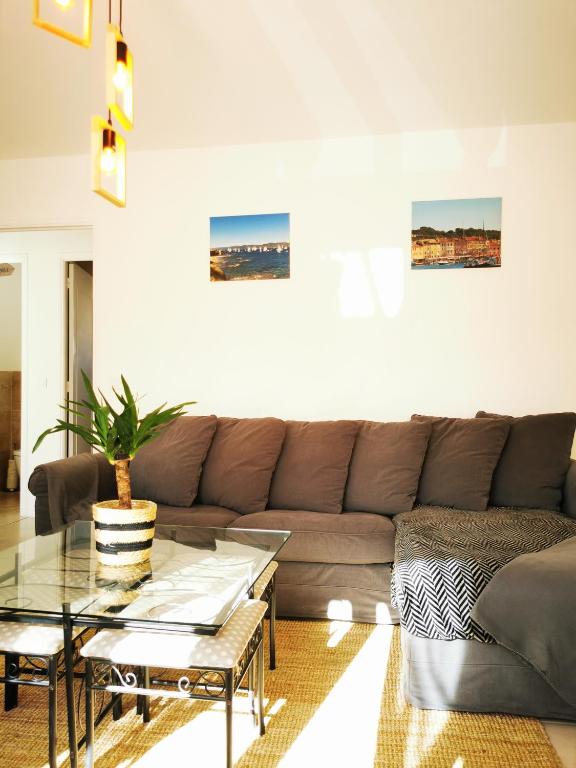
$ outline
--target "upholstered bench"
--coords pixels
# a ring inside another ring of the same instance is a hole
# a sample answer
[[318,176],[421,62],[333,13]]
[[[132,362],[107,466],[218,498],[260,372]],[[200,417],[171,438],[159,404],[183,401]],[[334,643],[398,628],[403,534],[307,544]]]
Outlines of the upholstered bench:
[[[263,601],[245,600],[215,636],[194,635],[189,633],[165,633],[130,630],[103,630],[92,638],[80,651],[86,662],[86,767],[92,768],[94,761],[94,690],[102,690],[117,693],[130,693],[145,697],[158,696],[173,698],[225,701],[226,711],[226,767],[232,767],[232,710],[233,696],[245,674],[257,658],[258,721],[261,736],[265,730],[263,714],[264,672],[262,639],[263,635],[262,622],[268,606]],[[193,672],[174,680],[150,677],[149,668],[185,669]],[[124,666],[135,667],[137,671],[125,671]],[[144,719],[147,713],[143,708]]]

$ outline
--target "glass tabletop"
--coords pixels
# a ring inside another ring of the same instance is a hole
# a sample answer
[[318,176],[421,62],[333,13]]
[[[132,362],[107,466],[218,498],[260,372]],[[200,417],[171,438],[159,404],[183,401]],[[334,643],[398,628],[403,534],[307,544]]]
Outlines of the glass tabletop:
[[100,565],[96,558],[93,522],[77,522],[62,530],[45,536],[36,536],[17,545],[0,550],[0,612],[5,619],[16,614],[26,615],[30,618],[70,616],[76,624],[90,626],[120,626],[199,631],[214,634],[225,622],[290,536],[290,532],[278,531],[157,525],[150,560],[146,564],[120,568]]

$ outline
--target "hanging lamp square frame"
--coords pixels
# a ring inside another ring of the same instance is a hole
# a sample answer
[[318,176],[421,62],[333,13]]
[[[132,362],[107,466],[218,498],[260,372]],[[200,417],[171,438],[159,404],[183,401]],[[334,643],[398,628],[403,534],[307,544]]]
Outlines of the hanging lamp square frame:
[[[118,27],[108,23],[106,35],[106,93],[107,107],[115,118],[125,130],[132,130],[134,121],[133,106],[133,80],[134,74],[132,53]],[[114,82],[114,76],[117,58],[117,49],[118,43],[126,44],[126,83],[124,88],[118,89]]]
[[[92,116],[91,130],[92,152],[92,190],[110,202],[119,207],[126,207],[126,142],[120,133],[112,127],[110,123],[99,115]],[[116,167],[114,173],[109,175],[109,179],[114,178],[114,184],[106,184],[105,174],[102,170],[101,163],[103,148],[103,141],[104,131],[112,130],[114,134]]]
[[[42,16],[42,6],[49,0],[33,0],[33,23],[40,28],[52,33],[82,47],[87,48],[91,46],[92,36],[92,22],[93,4],[92,0],[80,0],[82,3],[82,35],[76,34],[68,29],[60,26]],[[63,19],[66,10],[62,9]]]

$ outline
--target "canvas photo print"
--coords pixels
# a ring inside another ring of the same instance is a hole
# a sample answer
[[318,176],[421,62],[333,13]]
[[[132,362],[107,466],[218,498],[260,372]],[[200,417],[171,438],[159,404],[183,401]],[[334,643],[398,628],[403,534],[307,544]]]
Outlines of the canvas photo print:
[[266,214],[210,217],[210,281],[221,281],[287,279],[290,274],[289,213]]
[[468,199],[412,202],[412,232],[411,261],[412,269],[435,269],[497,267],[501,267],[501,198],[478,198]]

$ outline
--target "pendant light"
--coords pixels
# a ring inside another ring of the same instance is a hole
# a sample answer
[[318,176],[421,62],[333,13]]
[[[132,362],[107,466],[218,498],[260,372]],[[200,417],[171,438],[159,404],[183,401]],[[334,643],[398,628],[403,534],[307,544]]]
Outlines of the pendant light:
[[133,58],[122,32],[122,0],[120,0],[119,11],[119,22],[117,26],[112,23],[111,0],[109,0],[109,21],[107,29],[106,50],[106,97],[108,109],[125,130],[131,130],[133,126]]
[[120,133],[113,128],[110,112],[107,120],[95,115],[92,119],[92,190],[119,207],[125,207],[126,203],[126,142]]
[[90,47],[92,32],[92,0],[33,0],[33,23],[37,26],[80,46]]
[[124,138],[112,125],[112,116],[127,130],[131,130],[133,126],[133,58],[122,33],[123,1],[119,0],[119,18],[118,25],[112,24],[112,0],[109,0],[109,13],[106,44],[106,98],[108,110],[108,121],[96,115],[92,120],[92,186],[93,190],[117,206],[126,207],[126,143]]

